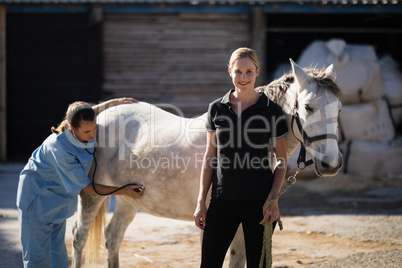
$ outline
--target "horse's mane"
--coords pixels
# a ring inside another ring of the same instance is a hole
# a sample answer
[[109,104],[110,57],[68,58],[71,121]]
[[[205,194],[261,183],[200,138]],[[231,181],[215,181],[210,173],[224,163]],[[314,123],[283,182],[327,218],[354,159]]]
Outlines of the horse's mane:
[[[275,102],[279,101],[290,87],[295,81],[294,73],[291,71],[286,73],[281,77],[273,81],[267,85],[258,87],[255,90],[258,92],[263,92],[267,95],[269,99]],[[319,91],[324,89],[329,91],[339,99],[342,101],[342,94],[340,89],[336,83],[334,78],[329,74],[325,72],[325,68],[304,68],[304,71],[315,80],[318,84]]]

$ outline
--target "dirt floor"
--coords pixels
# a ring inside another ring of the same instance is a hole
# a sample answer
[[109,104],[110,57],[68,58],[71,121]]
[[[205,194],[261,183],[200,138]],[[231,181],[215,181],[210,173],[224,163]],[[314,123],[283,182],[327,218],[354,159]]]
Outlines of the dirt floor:
[[[349,268],[360,267],[368,268],[381,267],[391,268],[402,267],[402,178],[362,178],[339,175],[333,178],[321,179],[298,180],[280,199],[280,205],[284,227],[283,231],[276,230],[273,239],[273,267],[345,267]],[[120,253],[120,267],[199,267],[200,257],[200,233],[193,223],[156,217],[140,212],[128,228]],[[14,203],[19,170],[23,167],[19,164],[0,165],[0,181],[3,191],[0,200],[0,267],[21,267],[17,214]],[[66,241],[71,257],[71,227],[74,221],[73,217],[68,220]],[[107,267],[106,251],[103,250],[100,267]],[[228,261],[226,261],[224,267],[228,267]]]

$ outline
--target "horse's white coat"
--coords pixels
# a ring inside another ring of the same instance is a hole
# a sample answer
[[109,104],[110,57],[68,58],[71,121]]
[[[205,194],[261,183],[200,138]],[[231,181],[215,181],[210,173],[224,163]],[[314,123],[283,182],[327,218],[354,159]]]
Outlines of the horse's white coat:
[[[143,184],[146,188],[143,198],[135,200],[122,196],[116,196],[116,208],[113,216],[105,231],[109,267],[119,267],[118,251],[126,229],[138,210],[157,216],[192,221],[199,187],[200,171],[205,150],[206,136],[205,126],[206,114],[196,118],[188,119],[171,114],[147,103],[135,103],[115,107],[102,112],[98,117],[99,129],[98,148],[96,154],[98,164],[95,179],[97,183],[120,186],[129,183]],[[340,103],[338,99],[324,90],[318,93],[316,84],[301,68],[292,63],[295,72],[299,77],[298,82],[294,84],[278,102],[288,116],[289,133],[286,139],[288,157],[293,152],[299,142],[290,130],[291,117],[296,96],[298,100],[300,117],[306,132],[312,136],[335,131]],[[82,192],[80,196],[77,221],[74,231],[73,268],[81,267],[82,251],[92,222],[105,198],[86,194]],[[307,149],[311,157],[315,160],[317,173],[326,176],[335,175],[339,169],[340,153],[336,142],[323,140],[312,143]],[[231,247],[231,267],[240,267],[245,264],[244,243],[241,233],[238,232]],[[304,108],[308,102],[320,116],[308,114]],[[324,158],[329,165],[321,165],[320,157]],[[336,106],[336,113],[332,114],[332,105]],[[328,119],[333,126],[327,129]],[[327,119],[328,109],[332,117]],[[304,86],[299,90],[299,83]]]

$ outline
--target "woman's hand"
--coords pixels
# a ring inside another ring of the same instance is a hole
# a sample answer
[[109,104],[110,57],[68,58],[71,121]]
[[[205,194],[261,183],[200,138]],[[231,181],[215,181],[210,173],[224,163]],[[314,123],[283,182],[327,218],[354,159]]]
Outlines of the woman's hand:
[[92,107],[94,109],[96,116],[104,110],[112,106],[115,106],[123,104],[128,104],[136,102],[138,102],[139,101],[135,99],[130,97],[124,97],[120,98],[117,98],[106,101]]
[[273,147],[277,163],[274,173],[273,184],[269,194],[263,208],[263,213],[264,217],[260,224],[266,222],[269,218],[271,224],[279,218],[280,214],[279,209],[278,200],[274,201],[267,209],[264,209],[269,202],[276,197],[276,196],[280,191],[283,184],[286,173],[287,165],[286,142],[286,137],[284,136],[274,140]]
[[108,195],[112,192],[112,195],[126,195],[134,199],[138,199],[142,197],[145,190],[144,186],[140,185],[129,185],[115,192],[113,192],[120,188],[119,187],[103,185],[104,184],[99,184],[95,183],[95,186],[97,191],[96,192],[92,185],[90,182],[90,184],[83,188],[82,190],[87,193],[90,194],[103,194]]
[[145,189],[143,186],[139,185],[129,185],[122,189],[123,190],[123,194],[128,196],[134,199],[138,199],[142,197],[144,193]]
[[264,205],[263,212],[264,217],[263,220],[259,223],[262,224],[269,220],[270,219],[269,223],[271,224],[277,220],[279,218],[280,214],[279,209],[278,200],[277,200],[274,202],[264,211],[265,205],[267,203],[270,201],[268,199]]
[[199,193],[197,200],[197,205],[196,209],[194,213],[194,217],[195,225],[202,230],[204,230],[206,225],[206,218],[207,214],[206,199],[207,195],[212,183],[212,174],[213,172],[211,160],[216,158],[217,153],[216,142],[216,133],[213,131],[207,131],[207,145],[205,153],[201,170],[201,175]]
[[122,104],[129,104],[134,102],[138,102],[139,101],[135,99],[130,97],[121,97],[123,98],[118,98],[112,99],[106,102],[107,104],[106,103],[107,108],[111,106],[114,106]]
[[205,203],[206,202],[199,202],[195,211],[194,216],[195,225],[202,230],[204,230],[206,225],[206,219],[207,209]]

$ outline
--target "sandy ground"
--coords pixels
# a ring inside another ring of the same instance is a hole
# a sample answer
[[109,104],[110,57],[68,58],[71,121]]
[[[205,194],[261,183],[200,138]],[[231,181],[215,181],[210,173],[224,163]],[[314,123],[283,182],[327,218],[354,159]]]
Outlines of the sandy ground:
[[[350,268],[359,267],[372,268],[376,267],[397,268],[402,267],[402,178],[359,178],[340,175],[329,179],[298,180],[296,184],[290,188],[280,200],[280,204],[284,231],[276,230],[273,239],[273,267],[346,267]],[[200,257],[200,233],[193,223],[156,217],[140,212],[128,228],[120,253],[120,267],[199,267]],[[23,164],[0,164],[0,180],[2,191],[0,198],[0,267],[22,267],[17,214],[15,200],[18,176]],[[68,220],[66,242],[71,256],[71,227],[74,221],[73,217]],[[103,250],[100,267],[107,267],[106,251]],[[228,261],[226,261],[224,267],[228,267]]]

